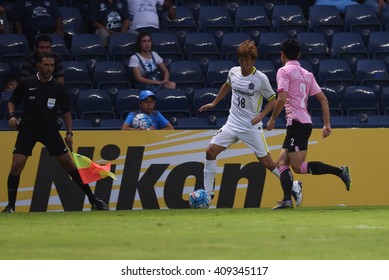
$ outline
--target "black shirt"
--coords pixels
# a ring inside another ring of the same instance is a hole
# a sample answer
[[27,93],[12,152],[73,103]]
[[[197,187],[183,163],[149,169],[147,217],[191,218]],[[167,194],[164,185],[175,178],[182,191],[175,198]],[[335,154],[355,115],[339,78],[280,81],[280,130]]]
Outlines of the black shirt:
[[19,129],[23,129],[27,131],[35,132],[51,130],[58,130],[59,128],[57,121],[58,116],[58,112],[66,113],[70,111],[71,101],[70,97],[66,92],[64,86],[54,79],[52,77],[50,81],[43,83],[38,79],[37,75],[33,75],[22,81],[21,81],[8,101],[14,103],[16,107],[19,104],[23,102],[22,121]]

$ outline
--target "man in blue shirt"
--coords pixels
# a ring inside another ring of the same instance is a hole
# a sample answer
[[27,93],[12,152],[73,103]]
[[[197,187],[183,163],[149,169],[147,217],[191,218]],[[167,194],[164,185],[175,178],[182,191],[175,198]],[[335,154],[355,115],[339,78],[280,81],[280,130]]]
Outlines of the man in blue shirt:
[[129,113],[122,126],[122,130],[135,130],[133,129],[142,130],[149,130],[168,129],[173,130],[174,128],[172,124],[158,111],[154,110],[156,102],[156,97],[154,93],[148,90],[142,90],[139,95],[139,102],[140,110]]

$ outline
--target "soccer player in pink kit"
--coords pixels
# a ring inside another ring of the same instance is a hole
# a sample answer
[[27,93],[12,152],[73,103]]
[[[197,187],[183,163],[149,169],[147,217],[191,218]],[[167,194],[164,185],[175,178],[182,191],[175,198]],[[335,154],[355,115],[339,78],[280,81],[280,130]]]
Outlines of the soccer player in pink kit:
[[281,52],[281,59],[284,66],[279,69],[277,73],[278,96],[276,102],[272,115],[267,124],[267,130],[272,130],[275,125],[275,121],[285,106],[287,125],[286,136],[282,147],[278,163],[278,167],[281,177],[281,183],[284,194],[283,200],[276,206],[272,209],[284,209],[293,207],[291,199],[292,193],[293,177],[289,167],[290,165],[296,174],[304,174],[309,173],[313,175],[332,174],[337,176],[343,181],[348,192],[351,186],[351,176],[349,167],[345,166],[341,167],[332,166],[321,162],[315,161],[306,162],[305,160],[307,155],[308,141],[312,131],[312,124],[311,117],[307,110],[307,101],[309,96],[315,96],[321,104],[323,115],[324,125],[322,131],[322,137],[325,138],[331,135],[330,117],[328,101],[315,79],[313,74],[301,67],[298,61],[300,54],[300,46],[299,42],[293,39],[288,39],[282,43]]

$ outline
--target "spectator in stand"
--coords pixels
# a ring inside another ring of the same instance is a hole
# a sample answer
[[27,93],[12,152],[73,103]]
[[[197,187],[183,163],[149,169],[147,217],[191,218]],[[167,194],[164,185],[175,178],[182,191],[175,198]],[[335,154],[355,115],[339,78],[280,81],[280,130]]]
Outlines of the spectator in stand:
[[118,33],[124,33],[128,31],[130,22],[129,21],[128,9],[127,0],[91,0],[89,4],[89,20],[92,27],[97,35],[99,35],[102,40],[105,47],[109,46],[108,45],[110,35]]
[[152,38],[150,34],[146,32],[142,32],[137,35],[136,43],[137,53],[131,56],[129,63],[129,67],[132,69],[132,73],[134,81],[133,84],[135,88],[142,89],[147,89],[152,91],[156,91],[160,88],[175,89],[176,87],[176,83],[172,81],[169,81],[169,72],[164,63],[161,57],[154,51],[152,51]]
[[42,34],[55,34],[63,36],[63,27],[62,20],[56,0],[21,0],[16,2],[14,12],[14,21],[16,33],[25,35],[32,49],[36,36]]
[[[148,90],[140,91],[139,98],[139,104],[140,110],[129,113],[122,126],[122,130],[159,130],[157,129],[173,130],[174,128],[172,124],[158,111],[154,110],[156,103],[156,97],[154,93]],[[134,117],[140,114],[148,115],[142,119],[142,124],[134,122]]]
[[155,32],[160,32],[162,31],[159,24],[159,17],[157,9],[157,5],[163,6],[167,11],[168,18],[171,20],[175,19],[176,15],[176,11],[175,7],[170,0],[128,0],[128,6],[130,18],[132,22],[130,26],[130,32],[138,32],[145,31],[150,33]]
[[18,84],[18,82],[16,78],[17,77],[11,77],[6,80],[2,93],[3,92],[10,92],[12,93],[14,91]]
[[[23,80],[32,75],[36,74],[38,71],[37,65],[38,57],[43,53],[52,53],[52,46],[53,42],[50,36],[45,34],[37,37],[34,44],[34,50],[30,54],[26,56],[25,60],[21,63],[20,70],[20,79]],[[62,59],[60,55],[53,53],[55,60],[55,67],[52,75],[56,80],[62,84],[64,84],[64,69]]]

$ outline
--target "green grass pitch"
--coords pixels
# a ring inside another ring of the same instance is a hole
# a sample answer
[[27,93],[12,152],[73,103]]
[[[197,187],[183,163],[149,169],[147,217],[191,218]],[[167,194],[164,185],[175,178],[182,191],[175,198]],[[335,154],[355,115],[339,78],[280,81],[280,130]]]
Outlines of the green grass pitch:
[[378,260],[389,259],[389,206],[360,207],[304,207],[287,210],[272,211],[268,209],[219,209],[145,210],[97,212],[17,213],[0,215],[0,259],[53,260],[95,260],[102,259],[121,260],[156,259],[165,260],[202,259],[227,260],[231,259],[244,260],[286,260],[290,259],[307,260]]

